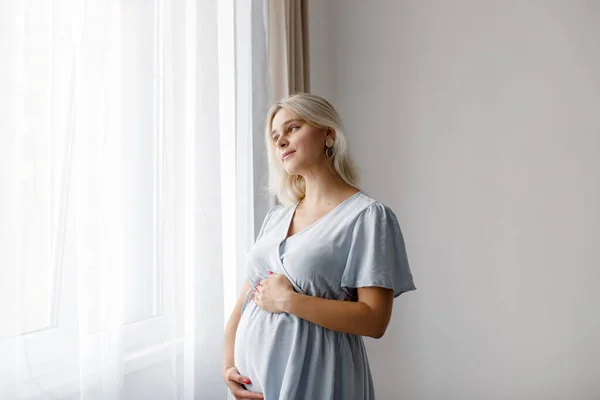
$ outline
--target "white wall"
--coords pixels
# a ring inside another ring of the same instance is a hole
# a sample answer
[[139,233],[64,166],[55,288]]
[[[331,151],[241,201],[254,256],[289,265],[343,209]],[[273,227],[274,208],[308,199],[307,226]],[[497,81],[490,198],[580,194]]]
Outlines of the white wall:
[[384,339],[367,341],[378,399],[432,400],[437,399],[600,399],[600,266],[596,249],[600,247],[600,1],[377,0],[309,0],[309,31],[311,91],[332,100],[343,117],[356,161],[362,169],[362,189],[395,209],[404,232],[417,290],[396,299],[393,320]]

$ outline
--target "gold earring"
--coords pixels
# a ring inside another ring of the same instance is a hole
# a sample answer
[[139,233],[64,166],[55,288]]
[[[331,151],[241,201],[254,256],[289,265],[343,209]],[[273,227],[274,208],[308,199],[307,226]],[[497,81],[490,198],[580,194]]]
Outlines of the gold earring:
[[327,149],[326,150],[326,155],[330,158],[332,158],[333,154],[333,150],[334,140],[330,138],[328,140],[327,138],[326,145]]

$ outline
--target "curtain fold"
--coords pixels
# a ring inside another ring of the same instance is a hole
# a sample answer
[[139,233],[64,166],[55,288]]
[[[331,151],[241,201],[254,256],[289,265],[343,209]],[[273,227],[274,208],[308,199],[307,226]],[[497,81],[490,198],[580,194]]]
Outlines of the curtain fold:
[[0,399],[45,399],[50,398],[95,399],[159,398],[163,399],[226,398],[226,389],[221,378],[221,367],[225,284],[236,277],[223,276],[222,227],[224,210],[221,205],[220,118],[222,107],[236,107],[220,100],[219,80],[233,79],[219,70],[218,0],[129,0],[56,0],[48,2],[30,1],[0,4],[1,29],[0,50],[7,61],[2,72],[0,100],[3,115],[0,152],[1,217],[0,322]]
[[307,7],[306,0],[269,0],[268,7],[268,42],[269,66],[271,82],[271,100],[276,101],[282,98],[298,92],[306,92],[310,91],[308,79],[308,39],[306,17]]

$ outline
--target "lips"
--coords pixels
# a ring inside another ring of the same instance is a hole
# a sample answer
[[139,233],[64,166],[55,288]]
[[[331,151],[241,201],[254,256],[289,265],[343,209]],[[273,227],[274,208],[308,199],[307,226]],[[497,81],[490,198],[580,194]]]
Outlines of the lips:
[[285,152],[282,157],[282,159],[284,159],[289,155],[295,152],[296,151],[287,151],[289,152]]

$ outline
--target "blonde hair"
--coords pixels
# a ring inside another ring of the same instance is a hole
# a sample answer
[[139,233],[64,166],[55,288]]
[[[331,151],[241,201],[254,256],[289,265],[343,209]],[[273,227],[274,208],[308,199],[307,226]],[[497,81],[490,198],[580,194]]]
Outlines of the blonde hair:
[[291,175],[285,170],[277,158],[275,152],[275,146],[271,136],[273,118],[282,109],[294,112],[298,117],[311,125],[320,128],[330,128],[335,130],[336,134],[334,142],[332,155],[329,159],[329,168],[338,174],[346,183],[356,187],[358,179],[355,166],[350,157],[347,138],[339,114],[329,102],[318,96],[305,93],[298,93],[281,100],[274,104],[269,110],[266,122],[265,139],[268,157],[269,173],[268,189],[270,194],[276,195],[279,202],[290,206],[299,202],[305,195],[305,183],[303,177]]

